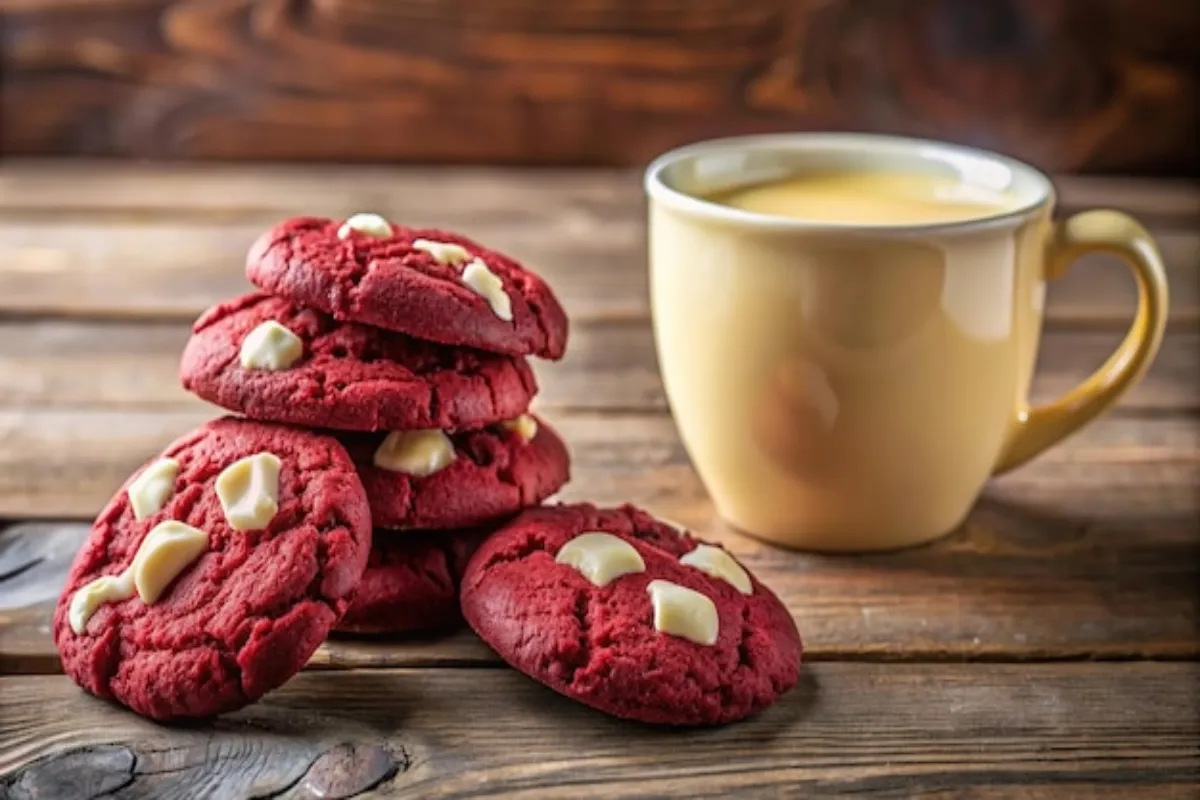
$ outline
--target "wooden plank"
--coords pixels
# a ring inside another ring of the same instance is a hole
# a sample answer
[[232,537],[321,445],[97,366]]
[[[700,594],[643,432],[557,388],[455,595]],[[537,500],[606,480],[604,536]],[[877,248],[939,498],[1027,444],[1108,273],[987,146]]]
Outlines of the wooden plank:
[[[110,317],[161,317],[191,321],[210,304],[248,290],[243,274],[245,252],[267,222],[169,222],[151,218],[137,221],[95,220],[67,224],[47,219],[0,222],[0,313]],[[573,222],[564,222],[562,213],[541,214],[538,209],[526,209],[522,219],[494,223],[483,218],[454,227],[518,258],[540,272],[553,287],[574,320],[647,317],[649,312],[646,290],[644,227],[640,207],[604,219],[581,212]],[[1081,260],[1064,278],[1050,285],[1045,313],[1049,324],[1127,325],[1132,316],[1136,294],[1127,269],[1114,256],[1094,255]],[[1172,288],[1170,308],[1174,324],[1187,326],[1200,325],[1200,231],[1157,231]]]
[[[108,316],[167,316],[190,320],[208,305],[247,288],[241,272],[245,251],[256,235],[281,217],[301,213],[345,214],[368,207],[412,223],[461,230],[523,259],[546,275],[576,318],[646,316],[643,203],[638,177],[630,172],[597,171],[431,170],[362,170],[347,168],[235,168],[157,167],[152,170],[98,165],[77,168],[51,162],[7,167],[0,178],[0,311]],[[1194,228],[1200,195],[1193,187],[1133,181],[1061,178],[1064,199],[1120,207],[1168,221],[1155,228],[1169,266],[1175,320],[1189,325],[1200,319],[1200,237]],[[1098,255],[1052,286],[1047,310],[1050,321],[1123,323],[1132,312],[1132,283],[1116,259]]]
[[[532,169],[459,166],[454,167],[354,165],[195,164],[19,158],[6,160],[0,172],[0,219],[79,221],[89,219],[182,221],[268,224],[283,217],[316,214],[342,216],[365,210],[384,212],[408,223],[460,227],[473,223],[528,225],[532,209],[550,225],[624,216],[644,202],[640,170],[593,168]],[[1163,193],[1147,192],[1139,179],[1115,179],[1102,187],[1122,199],[1128,182],[1130,202],[1160,217],[1190,221],[1191,204],[1200,200],[1187,184],[1166,181]],[[1073,186],[1078,179],[1067,176],[1064,186]]]
[[[243,275],[245,253],[256,236],[272,224],[231,222],[171,223],[150,219],[129,222],[94,220],[75,224],[40,221],[0,222],[0,313],[57,314],[77,316],[158,317],[192,320],[208,305],[250,289]],[[552,284],[561,300],[575,318],[646,315],[643,234],[641,214],[597,223],[561,224],[531,212],[520,224],[479,222],[455,227],[519,258],[543,274]]]
[[[1094,426],[1069,443],[992,484],[961,530],[930,546],[896,553],[849,558],[804,555],[775,548],[736,534],[716,517],[666,417],[567,415],[555,420],[574,451],[573,480],[559,498],[610,504],[633,501],[725,544],[778,593],[793,613],[814,658],[987,659],[1194,657],[1200,654],[1200,596],[1200,541],[1194,536],[1200,516],[1200,427],[1194,419],[1111,419]],[[0,514],[41,517],[53,511],[90,516],[132,469],[183,428],[184,414],[58,414],[47,411],[15,439],[11,458],[0,450]],[[63,535],[82,539],[83,525],[11,528],[6,539],[24,541],[1,574],[9,573],[12,597],[29,597],[27,582],[38,582],[40,594],[23,610],[0,610],[0,664],[24,671],[53,669],[56,662],[48,637],[49,599],[59,592],[71,547],[44,558],[36,576],[22,573],[41,542],[54,543]],[[413,662],[454,663],[492,658],[487,651],[460,637],[390,652],[365,646],[331,647],[317,662],[324,666],[355,666]]]
[[[90,518],[132,471],[173,439],[214,415],[205,408],[188,411],[132,413],[81,409],[0,409],[0,518]],[[1200,458],[1200,421],[1185,417],[1147,418],[1118,416],[1103,420],[997,483],[1031,493],[1030,500],[1062,501],[1062,513],[1113,514],[1153,519],[1194,512],[1200,503],[1190,490]],[[615,502],[628,498],[644,503],[666,504],[665,512],[693,525],[706,519],[709,509],[669,416],[657,414],[612,414],[564,411],[545,415],[567,440],[572,452],[574,478],[567,491],[572,496],[590,496],[601,502]],[[1141,495],[1152,486],[1155,496]]]
[[[177,375],[180,354],[191,329],[184,322],[130,322],[47,319],[0,320],[0,408],[80,408],[102,410],[197,410],[209,407],[180,388]],[[540,409],[662,411],[668,408],[658,372],[651,328],[645,321],[586,321],[573,326],[567,356],[560,362],[533,362],[541,387],[537,402]],[[1118,413],[1191,412],[1200,409],[1200,390],[1195,379],[1200,370],[1200,334],[1179,329],[1169,333],[1155,362],[1143,381],[1117,407]],[[1057,396],[1078,384],[1114,350],[1123,335],[1118,330],[1082,331],[1050,330],[1043,339],[1033,391],[1035,401]]]
[[382,0],[306,3],[196,3],[179,0],[116,0],[94,5],[73,0],[22,0],[5,5],[6,48],[2,106],[6,121],[0,146],[7,153],[56,153],[171,158],[572,164],[631,164],[688,139],[750,131],[849,128],[932,136],[994,147],[1056,170],[1196,169],[1197,90],[1189,35],[1200,23],[1195,5],[1167,0],[1109,0],[1101,5],[1045,0],[1034,6],[995,0],[964,5],[927,0],[898,5],[837,0],[692,0],[682,15],[677,0],[570,3],[549,8],[534,2],[393,3]]
[[[145,220],[268,224],[282,217],[310,214],[342,216],[365,209],[385,210],[399,220],[454,228],[487,222],[496,227],[527,224],[533,208],[546,226],[592,224],[601,219],[626,216],[644,203],[640,169],[567,168],[537,169],[310,164],[302,166],[271,164],[204,165],[17,158],[6,160],[0,172],[0,219],[33,221],[48,219],[76,223],[89,218],[132,221]],[[1162,229],[1194,228],[1200,213],[1200,187],[1186,179],[1062,174],[1053,176],[1061,214],[1097,207],[1118,208]]]
[[[197,410],[210,408],[181,388],[177,377],[180,355],[191,330],[186,322],[77,321],[49,319],[0,319],[0,408],[88,408],[118,410]],[[663,410],[666,404],[655,362],[651,332],[645,321],[581,322],[573,327],[568,355],[562,362],[534,361],[541,388],[537,401],[539,408]],[[1160,392],[1152,385],[1145,401],[1154,407],[1187,405],[1175,384],[1176,366],[1164,359],[1164,366],[1152,376],[1166,375]],[[1091,341],[1097,334],[1084,334],[1081,339]]]
[[803,669],[801,684],[758,718],[723,728],[668,732],[604,717],[507,670],[396,670],[300,676],[255,705],[211,723],[165,728],[90,698],[62,677],[1,677],[0,684],[0,791],[16,797],[44,797],[120,790],[122,797],[346,796],[373,788],[368,797],[754,797],[834,795],[1015,797],[1193,797],[1200,763],[1200,723],[1193,711],[1200,665],[1148,663],[1112,665],[811,665]]
[[1200,190],[1195,181],[1175,178],[1137,178],[1085,175],[1060,175],[1053,178],[1059,197],[1060,209],[1066,213],[1092,208],[1106,207],[1119,209],[1145,220],[1165,224],[1169,219],[1182,226],[1194,226],[1200,217]]

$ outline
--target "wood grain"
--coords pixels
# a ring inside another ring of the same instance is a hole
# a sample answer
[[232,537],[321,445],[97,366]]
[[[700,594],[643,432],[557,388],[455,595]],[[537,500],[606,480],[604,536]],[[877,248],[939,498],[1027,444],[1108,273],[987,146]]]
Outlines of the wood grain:
[[[245,164],[138,163],[117,161],[10,158],[0,172],[0,219],[79,221],[89,217],[131,220],[152,218],[167,221],[270,222],[283,217],[308,214],[345,215],[365,209],[384,209],[402,220],[452,227],[489,222],[497,227],[529,223],[530,210],[536,210],[542,228],[588,224],[594,220],[627,215],[644,204],[640,170],[587,168],[517,169],[460,166],[456,167]],[[1053,178],[1062,214],[1103,206],[1120,209],[1160,228],[1193,227],[1200,214],[1200,187],[1192,180],[1061,174]]]
[[[103,322],[47,318],[0,320],[0,408],[190,411],[212,408],[180,388],[177,375],[180,354],[191,329],[185,322]],[[573,326],[567,356],[560,362],[534,362],[540,386],[536,405],[544,410],[667,411],[650,326],[643,320],[579,322]],[[1180,329],[1169,333],[1156,360],[1143,380],[1116,407],[1116,413],[1187,413],[1200,410],[1200,389],[1195,378],[1200,369],[1200,334]],[[1033,390],[1035,402],[1059,396],[1079,383],[1115,349],[1122,335],[1118,330],[1079,331],[1051,330],[1043,338]]]
[[[0,452],[0,518],[91,518],[133,470],[171,441],[216,414],[205,409],[135,414],[98,410],[25,409],[0,411],[0,434],[6,445]],[[1112,417],[1090,427],[1029,465],[996,482],[999,492],[1008,487],[1032,504],[1056,503],[1064,515],[1080,514],[1088,518],[1109,513],[1150,520],[1194,513],[1200,504],[1192,489],[1200,456],[1200,423],[1189,417]],[[689,525],[707,522],[710,511],[701,485],[689,465],[672,421],[665,414],[610,414],[582,411],[546,414],[567,441],[572,454],[573,478],[562,496],[617,503],[624,499],[653,506]]]
[[[1196,188],[1094,178],[1062,181],[1064,205],[1116,205],[1132,210],[1155,226],[1172,267],[1175,321],[1153,370],[1117,411],[1020,470],[992,482],[963,528],[925,548],[851,558],[790,553],[747,538],[717,520],[666,412],[646,316],[640,190],[632,173],[249,168],[242,170],[87,168],[5,164],[0,173],[0,519],[43,519],[0,526],[0,797],[433,797],[808,796],[849,793],[901,797],[1194,797],[1200,770],[1200,595],[1200,407],[1200,292]],[[768,713],[743,725],[677,733],[621,723],[580,708],[510,671],[470,632],[402,641],[331,637],[303,672],[260,704],[211,723],[162,728],[85,695],[62,677],[49,633],[49,615],[89,518],[133,469],[179,433],[220,412],[181,393],[173,373],[191,316],[209,301],[239,289],[241,252],[262,225],[315,208],[372,208],[470,230],[535,260],[558,286],[575,316],[571,354],[560,364],[539,364],[542,409],[571,443],[575,476],[560,498],[639,503],[725,544],[779,594],[797,621],[808,647],[801,686]],[[1053,289],[1034,395],[1057,395],[1093,367],[1118,339],[1132,308],[1131,282],[1114,263],[1077,271]],[[393,12],[375,0],[319,0],[306,25],[330,12],[400,18],[444,13],[440,2],[411,3]],[[125,13],[138,20],[160,0],[120,0],[104,10],[60,1],[62,17]],[[0,1],[0,13],[41,14],[45,0]],[[600,13],[604,5],[572,4],[570,11],[545,10],[550,29],[568,15]],[[255,13],[288,13],[306,5],[262,2]],[[190,4],[187,13],[220,15],[217,4]],[[1130,36],[1151,45],[1145,28],[1130,23]],[[251,16],[249,36],[270,22]]]
[[[119,217],[90,216],[81,220],[41,216],[31,220],[17,215],[11,219],[0,218],[0,312],[102,318],[139,318],[192,320],[208,306],[250,288],[243,275],[245,253],[256,236],[276,220],[173,220],[159,216]],[[645,318],[649,315],[643,214],[640,205],[602,216],[586,211],[549,210],[562,198],[550,192],[537,204],[490,221],[485,215],[450,226],[430,211],[417,221],[455,228],[519,259],[536,269],[552,286],[574,321]],[[1048,325],[1094,326],[1129,324],[1137,295],[1127,268],[1113,255],[1092,255],[1079,260],[1063,278],[1050,284],[1045,312]],[[1200,232],[1166,227],[1154,230],[1171,282],[1170,323],[1177,327],[1200,326]],[[404,218],[375,203],[372,207],[398,219]]]
[[545,164],[631,164],[684,141],[736,132],[844,128],[933,136],[1000,149],[1056,170],[1195,169],[1200,87],[1188,33],[1200,24],[1196,5],[1168,0],[1108,0],[1085,4],[1061,0],[988,0],[966,4],[937,0],[916,0],[900,7],[885,0],[754,0],[656,0],[559,4],[551,9],[529,0],[390,3],[385,0],[230,0],[216,4],[172,0],[114,0],[101,4],[64,0],[21,0],[2,5],[7,45],[3,54],[2,151],[162,158],[379,160]]
[[374,787],[369,797],[759,797],[857,794],[896,797],[1193,797],[1200,756],[1200,722],[1194,712],[1198,665],[1149,663],[1113,665],[807,665],[800,685],[758,718],[723,728],[682,732],[620,722],[579,706],[509,670],[394,670],[301,675],[257,704],[213,723],[166,729],[89,697],[60,677],[0,677],[0,791],[16,797],[45,797],[70,785],[118,792],[121,797],[329,796],[329,773],[340,776],[340,786],[358,790]]

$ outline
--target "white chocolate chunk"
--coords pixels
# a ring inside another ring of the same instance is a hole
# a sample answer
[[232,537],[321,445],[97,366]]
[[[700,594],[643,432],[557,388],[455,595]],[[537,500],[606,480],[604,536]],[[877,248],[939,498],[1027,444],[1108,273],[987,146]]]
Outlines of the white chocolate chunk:
[[464,270],[462,277],[464,283],[487,301],[495,315],[506,322],[511,322],[513,318],[511,308],[511,299],[504,289],[501,279],[491,271],[483,261],[478,258],[473,258]]
[[337,233],[338,238],[343,240],[350,236],[353,231],[375,238],[385,238],[392,235],[392,229],[387,220],[381,216],[373,213],[357,213],[348,218],[340,227]]
[[287,328],[272,319],[257,326],[242,341],[239,360],[242,368],[275,371],[287,369],[299,359],[303,353],[303,341]]
[[143,602],[149,605],[155,603],[175,578],[197,558],[208,547],[208,535],[203,531],[174,520],[167,520],[154,527],[147,535],[140,546],[131,566],[133,584]]
[[439,263],[455,265],[468,261],[471,257],[469,252],[463,246],[453,243],[441,242],[418,238],[411,243],[413,248],[427,252]]
[[410,474],[419,477],[423,477],[434,474],[452,463],[456,457],[453,443],[443,431],[436,429],[400,431],[390,433],[377,448],[373,458],[374,465],[385,470]]
[[83,633],[90,618],[102,604],[124,601],[137,593],[145,604],[154,604],[173,580],[207,548],[209,538],[205,532],[174,520],[167,520],[153,527],[142,541],[129,567],[117,575],[102,576],[83,586],[72,596],[68,611],[68,621],[75,634]]
[[653,580],[647,585],[654,611],[654,626],[657,631],[689,640],[700,644],[712,646],[717,640],[719,631],[719,619],[715,605],[710,598],[701,593],[665,580]]
[[537,435],[538,429],[538,423],[535,417],[529,414],[523,414],[512,420],[504,421],[500,424],[506,429],[515,432],[526,442],[530,441]]
[[753,586],[748,574],[741,565],[722,548],[702,544],[679,559],[680,563],[693,567],[728,583],[745,595],[753,595]]
[[604,587],[617,578],[629,574],[645,572],[645,564],[637,550],[627,542],[613,535],[602,532],[586,532],[580,534],[562,546],[556,556],[555,561],[575,568],[589,581],[598,587]]
[[216,480],[215,489],[227,520],[235,531],[259,530],[265,528],[278,511],[279,480],[281,461],[277,456],[268,452],[261,452],[237,461],[224,469]]
[[179,462],[172,458],[161,458],[151,464],[129,485],[127,492],[135,518],[140,520],[159,512],[173,491],[174,483],[180,468]]
[[79,634],[83,633],[90,618],[101,605],[123,601],[133,596],[134,587],[130,572],[127,570],[117,575],[104,576],[96,579],[77,590],[71,599],[68,612],[69,623],[74,633]]

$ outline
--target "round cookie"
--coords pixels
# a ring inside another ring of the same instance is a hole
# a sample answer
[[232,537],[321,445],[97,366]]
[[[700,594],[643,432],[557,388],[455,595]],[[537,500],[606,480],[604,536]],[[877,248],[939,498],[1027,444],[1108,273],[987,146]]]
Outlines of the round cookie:
[[[66,673],[88,692],[120,703],[145,716],[160,720],[206,717],[245,706],[285,681],[302,667],[344,613],[366,565],[371,531],[366,494],[343,447],[333,438],[285,426],[228,418],[210,422],[174,442],[126,483],[95,520],[90,535],[74,559],[54,616],[53,636]],[[198,551],[152,548],[171,539],[163,530],[199,536]],[[86,601],[97,586],[115,592],[88,611]],[[228,468],[238,462],[255,466],[249,474]],[[271,500],[273,462],[278,480],[274,505]]]
[[371,549],[367,567],[348,611],[335,629],[335,633],[402,635],[451,629],[462,622],[458,599],[458,585],[468,559],[489,532],[486,528],[449,532],[421,532],[406,536],[376,535]]
[[[401,465],[384,468],[378,454],[387,437],[380,434],[343,434],[339,436],[355,462],[367,492],[376,529],[450,529],[467,527],[511,516],[528,507],[537,505],[564,485],[569,478],[569,458],[566,446],[553,428],[528,414],[525,420],[535,420],[536,432],[529,440],[511,424],[449,434],[429,430],[434,446],[445,449],[447,464],[431,474],[421,475],[400,471]],[[421,467],[428,465],[429,452],[414,454]]]
[[[198,319],[183,354],[179,373],[184,387],[208,401],[253,418],[316,427],[366,431],[417,428],[470,428],[515,417],[527,408],[538,387],[530,366],[522,359],[436,344],[368,326],[338,322],[329,316],[267,294],[253,293],[210,308]],[[260,351],[252,347],[257,336],[274,326],[276,339]],[[258,357],[243,367],[246,352]]]
[[[247,254],[246,275],[256,286],[333,315],[337,319],[364,323],[451,345],[467,346],[516,356],[532,355],[552,359],[561,359],[566,346],[568,326],[566,315],[547,283],[512,259],[454,233],[431,229],[415,229],[389,223],[374,215],[356,215],[348,220],[307,217],[288,219],[261,235]],[[349,228],[364,217],[374,224]]]
[[[723,724],[761,711],[797,683],[802,644],[789,612],[768,589],[733,563],[746,594],[731,581],[681,561],[699,548],[728,560],[727,555],[631,506],[601,510],[586,504],[530,509],[496,532],[472,557],[461,584],[461,605],[467,623],[510,665],[565,695],[616,717],[676,725]],[[705,618],[703,614],[672,613],[673,598],[683,594],[710,605],[717,622],[711,644],[656,629],[658,593],[673,596],[662,600],[666,627]],[[625,560],[596,558],[580,567],[558,561],[561,549],[581,535],[594,531],[611,535],[595,537],[613,543]],[[598,564],[626,566],[597,577],[608,582],[599,586],[583,573]],[[630,558],[645,567],[637,571]]]

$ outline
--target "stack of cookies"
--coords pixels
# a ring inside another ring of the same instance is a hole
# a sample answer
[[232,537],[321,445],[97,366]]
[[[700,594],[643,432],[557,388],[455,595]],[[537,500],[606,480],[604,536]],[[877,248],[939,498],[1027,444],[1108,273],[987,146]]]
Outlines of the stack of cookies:
[[796,682],[801,643],[784,605],[725,552],[631,507],[539,506],[569,479],[568,453],[556,431],[529,411],[538,388],[527,358],[560,359],[566,348],[568,320],[547,284],[513,260],[454,233],[400,227],[372,213],[343,219],[301,218],[286,221],[261,236],[248,253],[245,272],[259,290],[217,305],[198,318],[181,360],[181,383],[198,396],[235,413],[184,435],[131,477],[100,514],[72,566],[54,620],[54,635],[66,672],[85,689],[155,719],[207,717],[249,704],[296,673],[331,632],[400,634],[448,628],[463,619],[510,664],[565,695],[617,716],[683,724],[725,722],[762,710]]
[[568,319],[547,283],[509,258],[450,232],[404,228],[373,214],[357,214],[344,221],[305,217],[288,220],[261,236],[247,255],[247,277],[262,290],[213,307],[199,318],[181,360],[182,385],[206,400],[254,419],[302,426],[332,434],[347,450],[365,487],[375,530],[366,575],[337,631],[400,634],[443,627],[459,618],[456,587],[462,567],[485,529],[556,492],[568,479],[568,452],[554,429],[528,411],[538,386],[526,358],[561,359],[566,347]]

